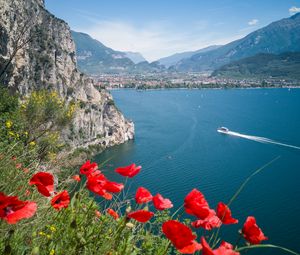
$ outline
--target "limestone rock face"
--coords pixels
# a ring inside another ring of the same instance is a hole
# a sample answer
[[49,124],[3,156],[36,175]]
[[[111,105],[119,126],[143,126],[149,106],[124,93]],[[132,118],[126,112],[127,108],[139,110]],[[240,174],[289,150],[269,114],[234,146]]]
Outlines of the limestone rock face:
[[125,119],[115,106],[111,95],[108,91],[95,88],[93,81],[78,71],[75,47],[69,26],[63,21],[48,12],[44,7],[44,0],[0,0],[0,70],[2,70],[10,57],[13,53],[16,46],[24,44],[14,57],[11,64],[7,69],[5,73],[4,83],[8,86],[17,91],[23,95],[29,94],[32,90],[43,88],[55,90],[63,97],[69,101],[74,100],[78,102],[80,106],[73,122],[70,128],[64,131],[65,140],[73,147],[86,147],[90,145],[102,145],[105,147],[122,143],[134,137],[134,126],[132,122]]

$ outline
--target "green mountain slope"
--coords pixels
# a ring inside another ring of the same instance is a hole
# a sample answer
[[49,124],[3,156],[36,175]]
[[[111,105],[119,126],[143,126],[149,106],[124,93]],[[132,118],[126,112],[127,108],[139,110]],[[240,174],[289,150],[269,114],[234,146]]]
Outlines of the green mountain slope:
[[278,55],[262,53],[254,56],[237,61],[231,63],[224,66],[213,72],[212,76],[222,77],[227,78],[268,78],[289,79],[293,79],[300,80],[300,52],[289,52],[287,53],[283,53]]
[[108,73],[112,73],[126,71],[134,65],[133,61],[126,57],[126,53],[120,52],[107,47],[98,41],[92,38],[88,35],[83,33],[72,31],[72,36],[75,42],[78,64],[80,70],[88,74]]

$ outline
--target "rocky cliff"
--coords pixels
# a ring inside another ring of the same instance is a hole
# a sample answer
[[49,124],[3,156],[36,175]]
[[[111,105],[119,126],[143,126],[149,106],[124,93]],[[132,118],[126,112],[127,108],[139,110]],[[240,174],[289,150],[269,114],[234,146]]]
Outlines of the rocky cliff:
[[105,90],[99,90],[94,87],[93,82],[78,71],[74,42],[73,42],[69,26],[63,21],[50,14],[44,7],[44,0],[0,0],[0,70],[3,69],[16,48],[20,48],[12,60],[11,65],[7,68],[3,83],[23,95],[25,95],[36,89],[44,88],[58,91],[58,93],[69,101],[76,100],[80,106],[70,129],[64,131],[64,136],[67,142],[73,147],[86,147],[90,145],[102,145],[106,147],[122,143],[134,137],[134,127],[133,123],[125,119],[115,106],[111,94]]

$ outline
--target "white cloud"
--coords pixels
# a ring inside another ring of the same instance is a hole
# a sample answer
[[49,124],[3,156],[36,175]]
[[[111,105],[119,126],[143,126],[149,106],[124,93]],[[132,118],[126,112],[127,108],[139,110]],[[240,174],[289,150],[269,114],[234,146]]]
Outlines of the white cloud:
[[259,22],[259,20],[257,19],[253,19],[249,21],[248,24],[250,26],[254,26],[258,24]]
[[212,31],[206,21],[196,21],[192,24],[187,24],[186,29],[182,28],[180,30],[173,24],[163,20],[152,22],[145,24],[134,24],[126,21],[114,20],[103,20],[98,17],[81,13],[81,16],[88,20],[90,25],[81,27],[74,27],[75,31],[85,32],[101,42],[105,45],[115,50],[140,52],[148,61],[154,61],[160,58],[165,57],[178,52],[197,50],[215,44],[224,44],[236,39],[240,39],[246,32],[241,32],[233,37],[229,38],[226,38],[226,33],[220,30]]
[[75,30],[87,33],[107,46],[119,51],[134,51],[142,53],[145,58],[150,61],[156,60],[162,57],[170,55],[177,52],[196,50],[210,45],[216,33],[211,32],[207,33],[205,24],[198,21],[190,32],[187,28],[184,32],[177,31],[175,27],[165,21],[155,22],[141,26],[135,25],[127,22],[106,20],[104,21],[99,20],[90,27],[81,28],[79,27],[75,29]]
[[300,8],[295,6],[294,6],[290,8],[289,11],[290,15],[293,15],[300,12]]

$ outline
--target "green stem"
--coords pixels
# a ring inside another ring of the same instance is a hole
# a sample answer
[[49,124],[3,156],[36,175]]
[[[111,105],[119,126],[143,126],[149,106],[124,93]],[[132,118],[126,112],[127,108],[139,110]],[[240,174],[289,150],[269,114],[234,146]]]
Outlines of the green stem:
[[242,184],[237,191],[230,200],[228,204],[227,203],[228,208],[237,197],[241,192],[247,184],[252,178],[253,177],[263,170],[264,169],[279,159],[282,156],[278,156],[272,160],[264,165],[258,169],[247,178]]
[[120,219],[119,225],[116,231],[111,238],[110,246],[114,249],[119,245],[120,237],[122,233],[126,226],[126,223],[127,221],[125,216],[121,221]]
[[264,248],[270,248],[279,249],[288,253],[296,255],[300,255],[300,254],[296,252],[283,247],[270,244],[261,244],[257,245],[254,245],[241,247],[235,250],[236,251],[238,252],[241,251],[249,249]]
[[97,166],[100,168],[104,167],[106,163],[107,163],[112,160],[115,156],[112,156],[110,157],[104,161],[100,164]]
[[[277,157],[267,163],[258,169],[249,176],[242,184],[236,192],[232,197],[228,203],[227,206],[230,207],[230,206],[233,202],[238,196],[248,183],[252,178],[264,169],[279,159],[282,156],[277,156]],[[212,246],[213,247],[216,245],[218,236],[219,234],[220,229],[219,227],[216,233],[215,238]],[[224,214],[225,216],[225,211]]]
[[162,255],[167,255],[168,250],[171,244],[170,240],[169,242],[168,240],[168,245],[167,245],[165,250]]
[[[173,219],[173,218],[183,207],[183,205],[182,205],[171,215],[171,219]],[[180,218],[179,216],[178,218]],[[182,214],[181,213],[181,215],[182,215]]]
[[240,241],[242,237],[242,234],[239,234],[239,236],[236,242],[234,247],[236,248],[234,249],[237,249]]

